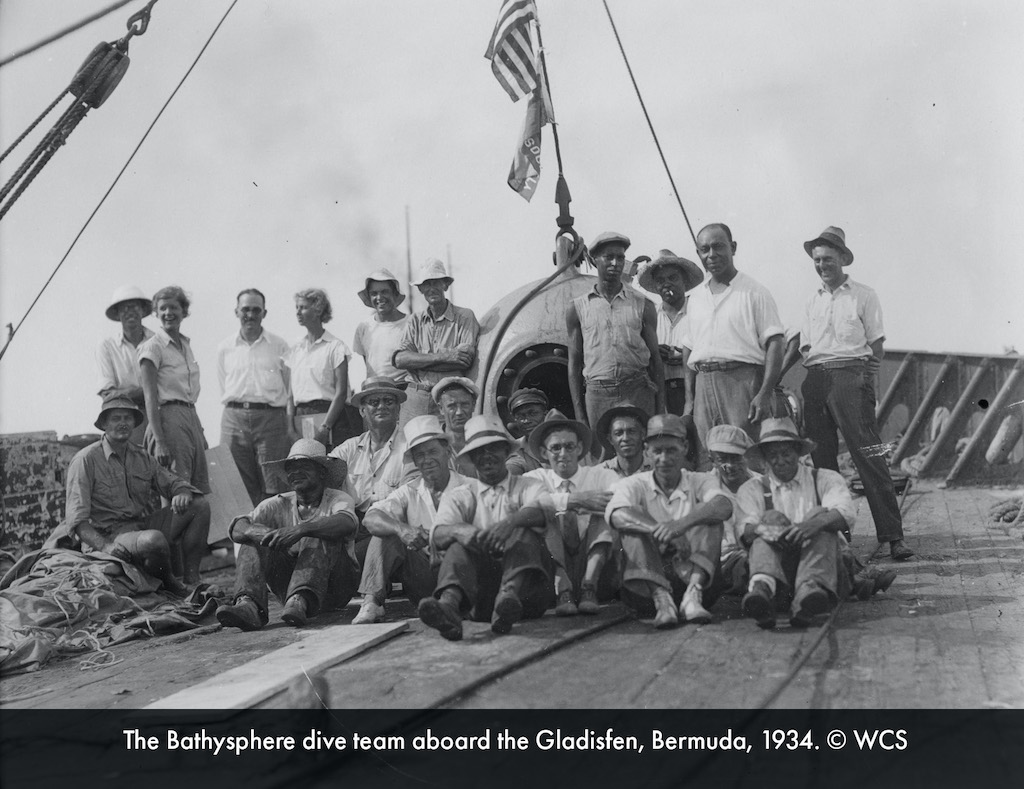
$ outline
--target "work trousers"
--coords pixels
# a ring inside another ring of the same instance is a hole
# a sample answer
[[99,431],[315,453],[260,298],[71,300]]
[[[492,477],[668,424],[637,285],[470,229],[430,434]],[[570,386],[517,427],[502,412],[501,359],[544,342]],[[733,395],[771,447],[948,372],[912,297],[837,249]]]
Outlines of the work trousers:
[[363,596],[370,595],[378,605],[382,605],[390,592],[392,580],[397,579],[403,584],[403,591],[413,605],[417,605],[420,599],[431,596],[437,584],[439,570],[431,565],[429,554],[425,549],[409,550],[399,537],[392,535],[384,538],[374,536],[370,538],[364,560],[359,592]]
[[[612,406],[624,402],[629,403],[644,410],[649,415],[655,415],[655,387],[646,370],[629,375],[630,377],[614,381],[586,380],[585,385],[585,399],[586,417],[590,426],[596,428],[598,421]],[[583,415],[576,415],[577,420]]]
[[287,550],[272,550],[266,547],[240,544],[236,562],[235,600],[242,595],[247,595],[256,601],[264,624],[268,621],[268,588],[283,603],[293,594],[303,592],[312,605],[308,613],[314,615],[321,611],[344,607],[353,597],[359,582],[359,568],[349,555],[343,541],[331,542],[311,537],[304,537]]
[[290,448],[287,413],[283,407],[267,409],[245,409],[225,408],[222,415],[220,444],[227,445],[251,500],[254,506],[267,497],[290,489],[282,473],[264,472],[264,464],[285,458]]
[[460,612],[475,621],[491,621],[496,596],[502,587],[518,576],[523,576],[519,592],[524,618],[539,618],[553,604],[554,598],[552,579],[553,570],[551,558],[545,546],[543,537],[533,530],[521,529],[515,533],[516,541],[499,559],[479,549],[469,549],[458,543],[453,543],[445,552],[439,571],[435,596],[439,597],[444,589],[453,587],[461,591],[463,598]]
[[701,569],[706,577],[704,603],[708,606],[712,604],[706,591],[712,587],[718,571],[723,531],[722,524],[705,524],[692,527],[663,548],[649,535],[620,532],[624,561],[622,600],[642,616],[654,614],[651,583],[671,592],[676,603],[680,602],[695,569]]
[[564,591],[570,591],[578,598],[585,575],[588,558],[594,549],[606,550],[608,558],[597,581],[597,592],[600,600],[609,600],[615,597],[619,588],[620,562],[620,550],[616,540],[614,531],[601,516],[568,512],[556,516],[549,521],[545,536],[545,542],[555,564],[554,591],[556,596]]
[[666,378],[665,383],[665,402],[667,412],[682,417],[686,403],[685,379],[681,378]]
[[766,541],[759,536],[754,539],[749,552],[749,568],[751,578],[759,574],[771,576],[782,586],[799,596],[801,588],[807,585],[815,585],[827,591],[835,600],[837,593],[837,577],[839,557],[839,544],[836,533],[821,531],[805,545],[792,547]]
[[804,401],[804,431],[816,444],[811,456],[815,466],[838,471],[838,430],[842,435],[853,462],[861,478],[879,542],[903,539],[902,517],[886,460],[880,449],[881,443],[875,418],[874,376],[869,373],[865,363],[853,366],[831,369],[815,366],[808,367],[802,390]]
[[733,369],[709,372],[698,372],[696,379],[694,397],[694,421],[702,448],[702,460],[707,433],[712,427],[723,424],[733,425],[742,429],[756,442],[758,429],[748,421],[748,415],[751,402],[763,383],[764,369],[761,365],[745,364]]

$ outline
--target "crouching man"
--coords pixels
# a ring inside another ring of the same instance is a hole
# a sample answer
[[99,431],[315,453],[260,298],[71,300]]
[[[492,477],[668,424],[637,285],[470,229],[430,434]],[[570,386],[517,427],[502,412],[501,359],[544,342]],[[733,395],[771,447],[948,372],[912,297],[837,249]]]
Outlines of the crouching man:
[[215,615],[222,625],[250,631],[259,629],[268,622],[268,588],[285,604],[281,617],[289,625],[301,626],[321,611],[345,606],[355,592],[359,581],[359,569],[355,559],[354,538],[358,524],[352,497],[340,490],[345,474],[345,462],[327,456],[325,445],[311,439],[301,439],[293,444],[286,459],[266,466],[282,465],[292,491],[261,501],[251,514],[238,517],[229,525],[229,536],[241,546],[236,561],[236,578],[234,603],[219,607]]
[[743,612],[763,628],[775,627],[775,594],[792,590],[794,595],[790,623],[794,627],[808,627],[815,615],[827,612],[837,599],[838,562],[840,546],[838,533],[853,526],[856,512],[844,478],[837,472],[826,469],[814,469],[800,462],[801,457],[811,452],[814,442],[801,438],[791,418],[763,420],[759,442],[747,453],[763,461],[767,470],[763,480],[750,480],[740,488],[737,498],[742,514],[743,541],[749,548],[750,583],[742,604]]
[[[48,542],[61,546],[80,541],[83,553],[103,553],[138,567],[160,580],[169,592],[181,596],[200,581],[199,566],[206,549],[210,522],[210,507],[198,489],[159,464],[137,444],[130,441],[133,431],[145,420],[142,411],[129,398],[114,394],[105,398],[95,425],[104,434],[100,440],[77,453],[68,468],[66,518]],[[154,487],[171,502],[170,506],[149,513],[147,506]],[[183,561],[184,583],[172,571],[171,553],[179,547]]]
[[554,590],[556,597],[555,613],[559,616],[599,614],[599,599],[610,600],[616,595],[619,579],[614,532],[605,520],[604,513],[619,478],[615,471],[599,466],[581,466],[580,461],[591,449],[592,433],[582,421],[568,419],[556,409],[552,409],[545,420],[530,433],[529,442],[533,454],[546,459],[550,467],[529,471],[523,476],[541,481],[549,491],[543,500],[548,521],[546,541],[555,564]]
[[450,641],[462,639],[462,617],[467,615],[474,621],[490,621],[493,633],[506,634],[520,618],[539,618],[553,602],[552,562],[544,541],[545,517],[540,500],[546,489],[539,481],[509,474],[505,464],[515,443],[496,416],[477,415],[466,424],[466,444],[459,456],[468,456],[476,468],[478,478],[445,493],[440,500],[431,541],[436,550],[444,552],[434,596],[420,601],[419,618]]
[[467,478],[449,468],[450,452],[449,438],[435,415],[423,415],[411,419],[404,428],[407,449],[405,455],[416,467],[422,478],[402,485],[383,500],[371,505],[362,522],[371,535],[364,563],[359,591],[363,596],[360,609],[352,624],[371,624],[384,618],[384,605],[392,578],[397,576],[407,597],[413,605],[432,594],[438,579],[438,553],[429,549],[429,539],[442,493],[469,482]]
[[687,623],[708,623],[712,617],[703,604],[704,589],[715,577],[719,562],[724,520],[730,517],[733,507],[713,476],[687,471],[684,467],[688,449],[686,423],[676,415],[656,415],[648,421],[645,445],[654,470],[635,474],[620,481],[608,506],[607,519],[620,533],[625,562],[622,599],[642,616],[649,615],[652,601],[655,614],[654,626],[660,629],[674,626],[679,620],[676,607]]

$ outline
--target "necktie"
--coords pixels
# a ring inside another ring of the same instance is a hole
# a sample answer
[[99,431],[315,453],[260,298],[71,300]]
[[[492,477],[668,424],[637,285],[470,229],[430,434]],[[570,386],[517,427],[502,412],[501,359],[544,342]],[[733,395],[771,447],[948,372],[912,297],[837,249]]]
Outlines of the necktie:
[[[560,515],[562,536],[565,547],[569,553],[574,554],[578,551],[580,543],[578,516],[573,510],[568,510]],[[567,494],[571,494],[573,486],[571,480],[563,480],[559,486],[560,490]]]

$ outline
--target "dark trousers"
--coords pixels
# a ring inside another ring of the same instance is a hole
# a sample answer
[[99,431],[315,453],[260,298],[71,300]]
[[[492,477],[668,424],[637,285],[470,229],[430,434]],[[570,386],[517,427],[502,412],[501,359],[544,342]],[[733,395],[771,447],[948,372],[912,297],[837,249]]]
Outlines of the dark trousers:
[[684,378],[666,378],[665,385],[665,398],[667,412],[681,417],[686,404],[686,395],[684,382]]
[[532,530],[520,531],[519,539],[498,559],[478,549],[469,549],[458,543],[451,544],[445,552],[439,572],[435,597],[447,588],[454,587],[462,592],[461,613],[476,621],[490,621],[496,596],[504,585],[521,575],[522,579],[519,594],[524,618],[539,618],[553,604],[554,598],[552,561],[544,542],[543,536]]
[[841,434],[862,481],[879,542],[888,542],[903,538],[902,520],[897,499],[886,461],[879,449],[881,443],[875,418],[874,376],[862,365],[824,370],[821,366],[809,366],[802,388],[804,400],[804,427],[807,437],[817,443],[811,457],[815,466],[838,471],[838,430]]
[[328,542],[317,538],[307,537],[301,539],[287,551],[270,549],[246,544],[241,545],[236,560],[235,599],[245,594],[257,602],[263,623],[268,621],[268,588],[284,603],[292,594],[303,592],[312,605],[309,612],[312,616],[322,610],[330,610],[345,606],[356,592],[360,575],[358,567],[348,554],[344,542]]
[[363,563],[362,578],[359,589],[361,595],[372,595],[377,605],[383,605],[391,589],[391,581],[396,578],[402,583],[404,593],[414,606],[420,599],[430,596],[436,587],[438,575],[437,568],[432,568],[429,556],[425,549],[408,550],[399,537],[393,535],[383,538],[375,536],[370,538]]

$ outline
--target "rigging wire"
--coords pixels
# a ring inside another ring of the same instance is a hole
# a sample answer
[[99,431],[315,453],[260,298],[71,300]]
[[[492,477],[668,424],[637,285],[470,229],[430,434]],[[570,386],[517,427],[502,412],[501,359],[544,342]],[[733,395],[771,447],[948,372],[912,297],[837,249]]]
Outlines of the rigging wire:
[[697,246],[696,236],[686,212],[656,133],[628,59],[608,4],[607,0],[602,0],[605,9],[614,34],[647,123],[673,191],[695,246]]
[[134,0],[119,0],[108,7],[99,11],[88,17],[83,19],[32,45],[16,52],[0,60],[0,68],[51,43],[56,41],[115,11]]
[[162,106],[115,178],[72,241],[69,247],[16,326],[10,330],[7,340],[0,352],[0,359],[2,359],[13,339],[60,269],[89,225],[121,178],[162,115],[192,72],[238,1],[233,0],[227,9],[182,78]]

